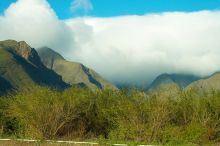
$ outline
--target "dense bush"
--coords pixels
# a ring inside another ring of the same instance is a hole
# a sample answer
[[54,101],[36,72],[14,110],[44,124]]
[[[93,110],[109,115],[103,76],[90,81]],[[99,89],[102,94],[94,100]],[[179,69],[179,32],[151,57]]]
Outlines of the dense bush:
[[192,143],[201,144],[211,142],[220,142],[220,92],[215,92],[204,94],[196,94],[196,91],[179,92],[175,97],[168,95],[164,95],[160,93],[146,93],[136,90],[130,90],[112,91],[108,90],[102,91],[91,91],[87,89],[72,88],[62,92],[45,87],[36,87],[30,91],[19,92],[0,99],[0,130],[2,136],[12,136],[29,138],[52,139],[84,139],[99,138],[110,139],[116,141],[135,141],[151,143],[168,144]]

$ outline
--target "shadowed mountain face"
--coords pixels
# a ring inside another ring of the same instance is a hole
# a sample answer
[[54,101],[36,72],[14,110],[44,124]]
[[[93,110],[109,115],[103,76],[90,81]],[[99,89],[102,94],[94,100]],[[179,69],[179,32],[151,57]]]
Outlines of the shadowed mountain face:
[[149,87],[149,90],[151,90],[159,88],[164,88],[170,86],[176,86],[178,88],[182,89],[186,87],[191,83],[200,79],[202,78],[193,75],[177,74],[163,74],[159,76],[158,76]]
[[22,41],[23,42],[19,42],[11,40],[6,40],[8,41],[0,41],[0,80],[1,85],[0,88],[1,91],[5,91],[7,89],[26,89],[30,88],[35,85],[44,85],[60,89],[64,89],[70,86],[61,80],[63,79],[53,71],[46,68],[41,61],[39,56],[37,52],[26,43]]
[[220,91],[220,72],[217,72],[212,75],[203,79],[201,79],[192,83],[188,86],[187,85],[186,90],[192,89],[196,90],[201,93],[202,92],[209,92],[213,90],[217,90]]
[[13,86],[9,83],[11,82],[9,82],[5,79],[1,77],[0,78],[0,95],[1,95],[11,90],[13,90]]
[[88,87],[92,89],[117,89],[114,85],[104,79],[97,73],[93,70],[88,68],[82,64],[75,62],[71,62],[64,59],[61,55],[49,48],[45,47],[44,47],[37,50],[42,62],[43,62],[45,66],[46,66],[50,69],[54,70],[56,73],[60,75],[65,82],[71,85],[75,85],[84,86]]

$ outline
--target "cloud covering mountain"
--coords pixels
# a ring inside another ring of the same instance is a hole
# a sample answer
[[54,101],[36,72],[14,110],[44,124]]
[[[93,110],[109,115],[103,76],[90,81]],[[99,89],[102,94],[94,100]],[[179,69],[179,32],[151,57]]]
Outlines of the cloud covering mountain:
[[149,82],[158,75],[165,72],[170,73],[183,73],[201,75],[207,75],[213,72],[220,70],[220,11],[177,12],[172,12],[152,14],[148,14],[141,16],[124,16],[103,18],[91,17],[72,18],[67,20],[60,20],[55,13],[46,0],[20,0],[10,5],[0,17],[0,40],[11,39],[19,40],[24,40],[33,46],[37,48],[47,45],[48,47],[53,48],[64,56],[74,61],[78,61],[94,69],[106,78],[116,83],[137,83],[141,85]]

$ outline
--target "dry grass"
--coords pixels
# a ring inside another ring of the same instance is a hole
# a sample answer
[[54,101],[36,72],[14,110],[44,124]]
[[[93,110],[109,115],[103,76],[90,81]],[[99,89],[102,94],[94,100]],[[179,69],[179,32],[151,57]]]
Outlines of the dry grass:
[[[90,144],[75,144],[59,143],[42,143],[32,142],[28,142],[12,141],[0,141],[0,146],[93,146]],[[97,146],[101,146],[99,145],[94,145]]]

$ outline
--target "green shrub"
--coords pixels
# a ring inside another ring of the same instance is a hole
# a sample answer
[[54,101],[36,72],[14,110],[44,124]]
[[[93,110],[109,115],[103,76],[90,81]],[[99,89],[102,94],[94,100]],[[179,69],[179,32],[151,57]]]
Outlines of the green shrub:
[[51,88],[37,86],[31,90],[16,93],[5,98],[0,98],[0,127],[2,136],[12,136],[28,138],[51,139],[103,139],[116,142],[131,141],[142,143],[150,143],[176,145],[183,144],[201,144],[212,142],[218,142],[220,135],[220,96],[219,92],[213,92],[209,94],[198,94],[194,91],[181,92],[175,93],[175,97],[156,93],[152,94],[145,93],[137,90],[120,90],[122,91],[100,90],[92,91],[88,89],[72,88],[61,92]]

